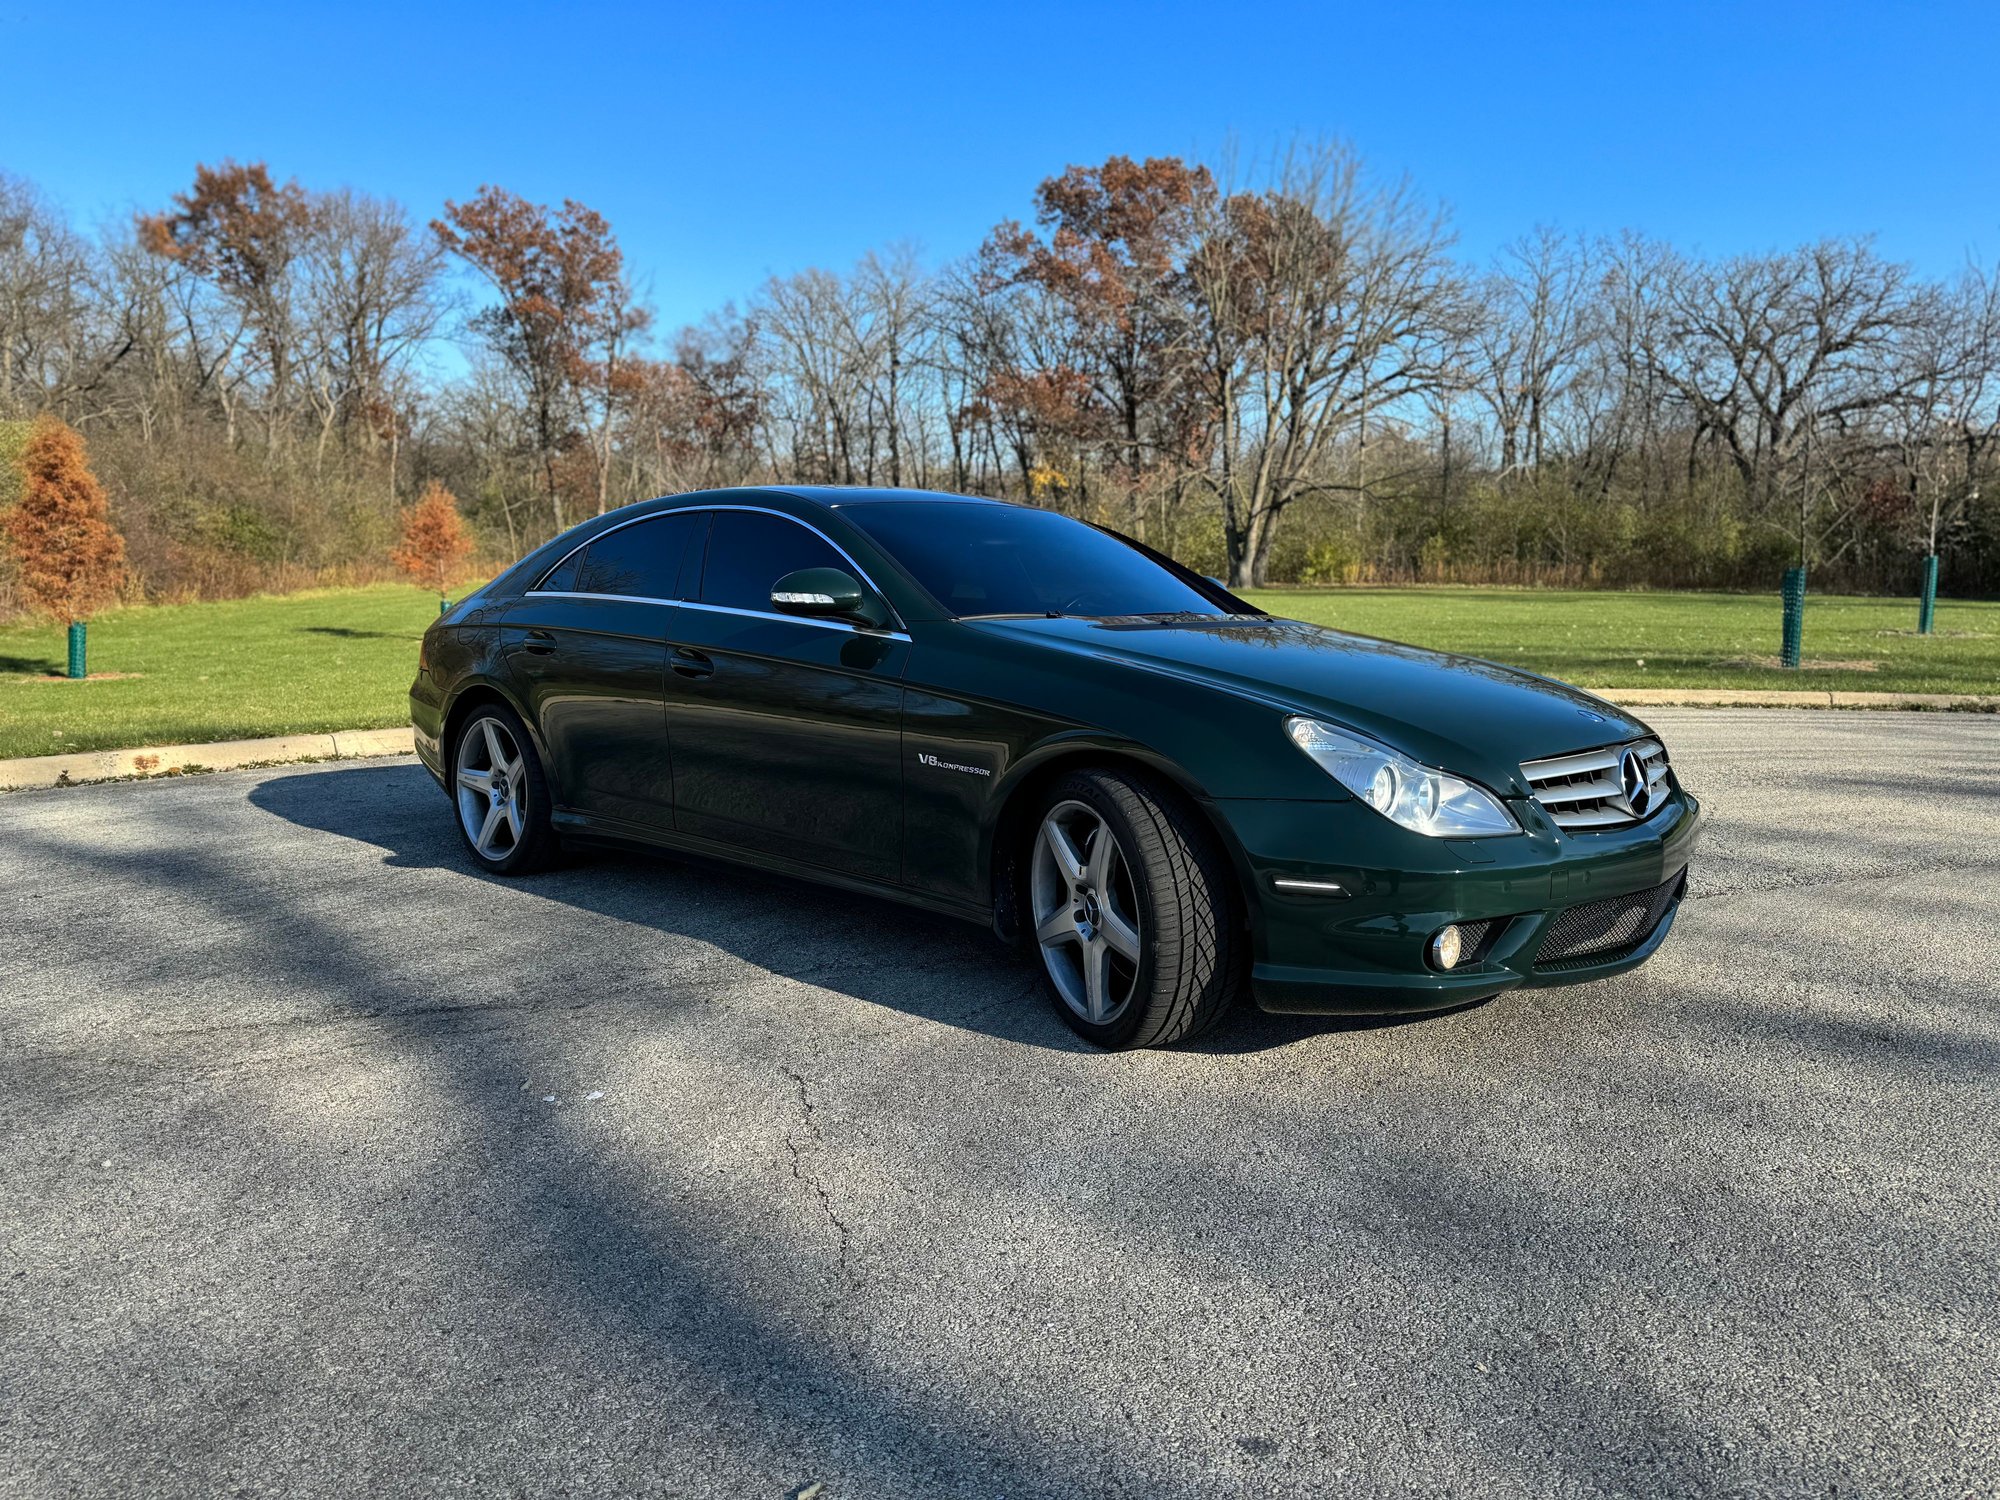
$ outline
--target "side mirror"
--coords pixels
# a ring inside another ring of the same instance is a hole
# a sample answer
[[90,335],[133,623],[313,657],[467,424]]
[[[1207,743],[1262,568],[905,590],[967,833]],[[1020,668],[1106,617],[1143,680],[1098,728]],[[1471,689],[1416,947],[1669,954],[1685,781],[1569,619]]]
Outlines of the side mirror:
[[887,623],[887,613],[880,601],[871,596],[855,578],[837,568],[807,568],[786,575],[773,585],[770,596],[772,608],[781,613],[811,618],[842,620],[879,629]]

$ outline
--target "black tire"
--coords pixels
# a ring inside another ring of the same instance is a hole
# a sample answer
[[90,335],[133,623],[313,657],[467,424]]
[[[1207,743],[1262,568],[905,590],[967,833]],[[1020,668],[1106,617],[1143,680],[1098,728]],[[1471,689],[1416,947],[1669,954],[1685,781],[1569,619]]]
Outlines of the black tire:
[[[490,702],[474,708],[455,732],[446,756],[447,790],[452,802],[454,819],[469,857],[483,870],[501,876],[525,875],[549,866],[561,849],[549,818],[553,803],[549,785],[532,737],[518,715],[505,705]],[[489,744],[487,729],[489,720],[500,732],[499,744],[517,753],[518,774],[505,779],[510,794],[518,792],[519,829],[502,851],[483,850],[468,821],[467,797],[477,804],[478,795],[461,788],[459,774],[467,751],[474,760],[491,757],[479,747]]]
[[[1170,1046],[1195,1039],[1218,1023],[1238,1000],[1245,982],[1245,955],[1231,864],[1197,809],[1173,786],[1136,770],[1104,768],[1067,773],[1048,789],[1029,830],[1020,897],[1031,960],[1039,965],[1056,1012],[1083,1038],[1107,1050]],[[1137,907],[1139,959],[1121,1011],[1102,1023],[1090,1021],[1064,993],[1038,935],[1035,866],[1046,820],[1077,803],[1095,813],[1116,839],[1129,880],[1123,899]]]

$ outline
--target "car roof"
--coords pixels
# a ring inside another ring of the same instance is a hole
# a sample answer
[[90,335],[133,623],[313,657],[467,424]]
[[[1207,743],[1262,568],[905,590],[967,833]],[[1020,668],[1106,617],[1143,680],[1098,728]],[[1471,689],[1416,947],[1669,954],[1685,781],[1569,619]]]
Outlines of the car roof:
[[946,502],[992,506],[1007,503],[995,499],[919,489],[853,486],[773,485],[765,488],[832,508],[896,502]]

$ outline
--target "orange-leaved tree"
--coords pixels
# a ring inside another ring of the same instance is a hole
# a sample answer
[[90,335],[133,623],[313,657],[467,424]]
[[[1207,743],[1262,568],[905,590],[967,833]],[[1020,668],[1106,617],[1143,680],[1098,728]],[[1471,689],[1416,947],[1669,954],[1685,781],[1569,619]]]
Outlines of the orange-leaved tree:
[[405,513],[401,543],[392,555],[395,565],[415,579],[432,587],[439,594],[441,613],[445,605],[445,591],[453,571],[473,552],[473,544],[450,491],[433,479]]
[[52,415],[37,419],[19,459],[22,479],[20,500],[6,517],[6,531],[15,553],[17,590],[31,609],[69,626],[68,677],[86,677],[86,620],[113,599],[126,578],[124,541],[112,523],[104,491],[90,470],[82,436]]

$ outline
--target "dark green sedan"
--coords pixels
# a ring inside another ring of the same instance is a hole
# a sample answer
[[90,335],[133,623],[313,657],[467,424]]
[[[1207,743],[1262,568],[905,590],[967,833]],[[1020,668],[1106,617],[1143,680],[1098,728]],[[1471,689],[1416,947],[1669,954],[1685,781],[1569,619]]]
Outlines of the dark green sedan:
[[1217,1023],[1245,989],[1271,1012],[1391,1013],[1457,1006],[1509,989],[1598,979],[1639,965],[1665,940],[1684,890],[1700,814],[1648,727],[1589,693],[1495,664],[1277,619],[1130,539],[1045,510],[923,491],[781,487],[697,493],[633,505],[571,529],[450,610],[427,633],[411,698],[418,753],[449,795],[470,856],[489,872],[520,875],[546,864],[566,841],[608,841],[723,858],[979,921],[1035,956],[1059,1015],[1105,1048],[1181,1043]]

